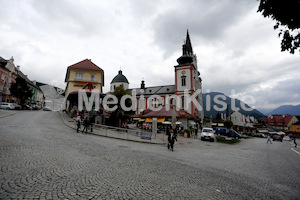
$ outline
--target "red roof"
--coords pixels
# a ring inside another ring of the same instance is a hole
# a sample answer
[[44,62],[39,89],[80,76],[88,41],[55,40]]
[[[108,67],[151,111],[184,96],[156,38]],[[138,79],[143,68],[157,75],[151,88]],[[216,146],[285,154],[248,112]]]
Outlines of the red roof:
[[[169,110],[167,110],[165,106],[163,108],[158,111],[152,111],[148,113],[141,116],[142,117],[172,117],[172,112],[173,110],[171,106]],[[190,118],[194,116],[190,114],[184,110],[180,110],[182,109],[178,110],[175,110],[176,117],[186,118]]]
[[68,68],[77,69],[93,70],[100,71],[104,71],[101,68],[96,65],[89,59],[85,59],[85,60],[79,62],[68,67]]
[[268,125],[282,126],[287,127],[290,122],[294,116],[288,115],[270,115],[269,117],[264,119],[264,122]]

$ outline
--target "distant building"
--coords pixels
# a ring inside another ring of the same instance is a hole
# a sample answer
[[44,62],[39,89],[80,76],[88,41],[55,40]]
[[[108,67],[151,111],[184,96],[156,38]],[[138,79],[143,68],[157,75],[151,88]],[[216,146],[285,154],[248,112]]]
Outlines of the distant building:
[[23,74],[22,70],[21,72],[19,65],[16,69],[17,76],[18,76],[24,79],[26,82],[28,86],[31,90],[33,94],[29,102],[26,102],[27,104],[34,105],[41,107],[43,106],[44,102],[44,95],[41,89],[36,85],[36,81],[32,81],[26,76],[28,75]]
[[8,102],[15,103],[17,102],[17,98],[11,95],[10,90],[11,83],[15,82],[16,76],[17,78],[16,69],[14,63],[14,59],[12,56],[9,60],[3,59],[5,58],[0,57],[0,102]]
[[290,127],[299,120],[294,116],[290,115],[271,115],[266,118],[263,119],[263,120],[266,125],[278,130],[286,132],[289,131]]
[[297,133],[299,134],[300,132],[300,121],[295,122],[297,123],[292,124],[290,128],[289,129],[290,132]]
[[65,91],[65,96],[67,100],[66,110],[69,112],[72,112],[77,109],[78,105],[77,106],[78,100],[78,91],[82,89],[88,84],[93,86],[92,90],[93,89],[97,89],[101,94],[102,92],[102,88],[104,85],[104,72],[101,68],[96,65],[89,59],[85,59],[85,60],[79,62],[68,67],[67,70],[65,80],[66,84],[67,83]]

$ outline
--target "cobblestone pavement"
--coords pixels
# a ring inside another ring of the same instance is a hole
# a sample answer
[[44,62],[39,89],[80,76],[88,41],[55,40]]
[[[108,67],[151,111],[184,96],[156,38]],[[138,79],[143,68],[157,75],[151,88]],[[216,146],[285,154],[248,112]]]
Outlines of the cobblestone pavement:
[[291,150],[292,146],[289,142],[275,142],[271,145],[262,139],[248,139],[237,145],[227,145],[216,143],[204,142],[196,139],[185,145],[176,144],[174,152],[168,151],[164,145],[157,145],[127,141],[92,135],[79,134],[62,123],[58,113],[41,111],[20,112],[0,119],[0,199],[299,199],[300,176],[300,156]]

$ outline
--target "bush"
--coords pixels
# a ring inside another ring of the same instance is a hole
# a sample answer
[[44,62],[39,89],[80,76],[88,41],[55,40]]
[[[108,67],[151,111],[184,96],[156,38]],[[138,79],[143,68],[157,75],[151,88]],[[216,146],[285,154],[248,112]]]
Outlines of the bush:
[[229,144],[235,144],[240,142],[240,140],[236,139],[227,140],[223,137],[219,136],[216,137],[217,142]]

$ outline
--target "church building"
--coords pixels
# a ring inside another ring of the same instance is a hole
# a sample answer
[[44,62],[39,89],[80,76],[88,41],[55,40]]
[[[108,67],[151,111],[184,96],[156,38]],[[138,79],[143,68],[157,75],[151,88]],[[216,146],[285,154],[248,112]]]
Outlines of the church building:
[[[127,79],[120,70],[117,76],[115,76],[111,83],[110,92],[114,92],[114,89],[122,84],[123,84],[124,88],[131,90],[133,96],[136,96],[136,113],[137,115],[141,114],[145,110],[151,107],[165,106],[167,103],[171,105],[176,104],[177,109],[184,109],[196,119],[202,122],[204,117],[202,97],[202,81],[200,77],[200,72],[198,71],[197,58],[196,54],[194,54],[188,30],[187,31],[186,38],[184,43],[182,46],[182,54],[177,60],[178,65],[174,66],[174,71],[175,85],[169,85],[155,86],[147,87],[143,79],[139,88],[129,88],[129,83]],[[186,99],[183,92],[188,92],[189,95],[193,95],[196,100],[196,105],[193,101],[185,107]],[[176,97],[174,103],[174,98],[168,98],[171,96]],[[200,110],[197,105],[201,106]],[[160,102],[158,99],[160,96]]]

